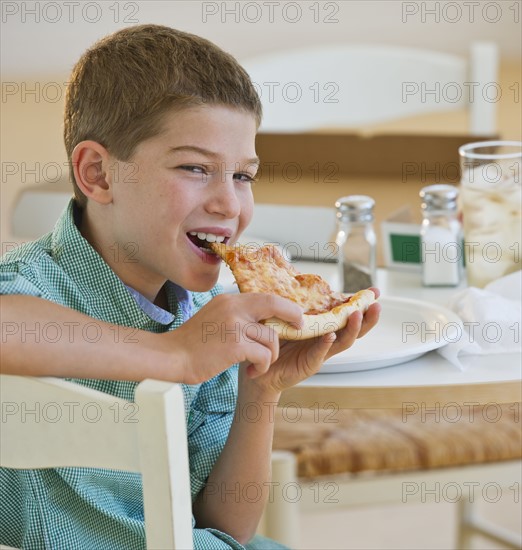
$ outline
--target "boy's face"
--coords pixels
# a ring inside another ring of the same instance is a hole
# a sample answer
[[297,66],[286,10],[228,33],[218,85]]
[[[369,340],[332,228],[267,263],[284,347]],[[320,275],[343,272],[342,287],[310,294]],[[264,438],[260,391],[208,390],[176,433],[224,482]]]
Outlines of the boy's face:
[[128,284],[152,299],[167,279],[189,290],[198,291],[208,290],[216,283],[221,262],[217,257],[201,250],[202,241],[225,237],[225,242],[234,243],[251,220],[253,209],[252,180],[258,167],[255,151],[256,122],[254,116],[246,112],[223,106],[203,106],[170,113],[165,117],[162,133],[139,144],[129,162],[114,161],[113,179],[112,222],[112,235],[120,250],[117,274]]

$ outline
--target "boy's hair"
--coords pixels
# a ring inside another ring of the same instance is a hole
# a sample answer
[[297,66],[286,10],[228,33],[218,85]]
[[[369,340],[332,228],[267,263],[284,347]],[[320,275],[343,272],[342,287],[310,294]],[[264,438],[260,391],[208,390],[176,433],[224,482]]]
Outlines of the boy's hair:
[[64,118],[64,139],[77,203],[83,207],[87,200],[76,184],[72,167],[71,158],[74,147],[83,140],[93,140],[101,144],[114,156],[122,161],[129,160],[138,144],[160,132],[163,117],[168,111],[206,104],[231,106],[253,114],[259,126],[262,114],[260,99],[247,73],[234,58],[206,39],[167,27],[156,25],[139,25],[121,30],[102,39],[84,53],[74,68],[67,91]]

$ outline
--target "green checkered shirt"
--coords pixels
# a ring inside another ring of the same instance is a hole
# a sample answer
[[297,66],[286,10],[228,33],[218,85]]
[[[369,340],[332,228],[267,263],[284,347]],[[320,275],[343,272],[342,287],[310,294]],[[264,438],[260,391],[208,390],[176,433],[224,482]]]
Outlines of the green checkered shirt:
[[[44,470],[22,470],[0,469],[0,543],[21,548],[62,550],[83,549],[88,550],[145,549],[145,537],[141,477],[137,474],[98,469],[57,468]],[[0,293],[37,296],[77,310],[99,320],[158,333],[176,329],[184,322],[184,309],[178,301],[179,287],[167,283],[168,304],[174,320],[164,324],[147,315],[123,283],[82,236],[73,219],[79,215],[72,200],[51,233],[32,243],[26,243],[2,257],[0,263]],[[237,364],[218,376],[198,386],[184,386],[191,479],[192,499],[199,493],[224,445],[232,422],[237,395]],[[194,529],[194,546],[206,550],[226,548],[243,549],[241,545],[227,534],[211,529]],[[132,402],[137,383],[128,381],[73,379],[78,383]],[[192,309],[198,310],[220,292],[217,287],[208,292],[187,294],[192,300]]]

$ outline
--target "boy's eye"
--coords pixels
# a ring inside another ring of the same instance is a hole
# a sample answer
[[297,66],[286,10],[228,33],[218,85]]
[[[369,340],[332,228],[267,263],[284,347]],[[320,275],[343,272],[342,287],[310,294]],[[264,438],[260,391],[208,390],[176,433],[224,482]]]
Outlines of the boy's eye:
[[196,165],[184,165],[179,167],[181,168],[179,169],[196,174],[206,174],[206,171],[204,167]]
[[[212,168],[208,168],[204,166],[198,165],[182,165],[178,168],[191,174],[206,175],[210,175],[215,172]],[[252,176],[247,173],[234,173],[233,179],[237,181],[250,184],[256,182],[256,176]]]
[[239,182],[248,183],[253,183],[256,181],[256,177],[250,175],[246,173],[237,173],[235,174],[234,175],[234,179],[241,181]]

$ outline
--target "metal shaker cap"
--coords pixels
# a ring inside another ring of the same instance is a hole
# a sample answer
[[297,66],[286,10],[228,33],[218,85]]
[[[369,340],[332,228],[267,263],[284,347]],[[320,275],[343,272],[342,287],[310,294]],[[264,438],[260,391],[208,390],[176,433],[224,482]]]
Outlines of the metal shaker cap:
[[455,211],[457,208],[457,202],[459,191],[455,186],[446,184],[437,184],[424,187],[419,194],[422,201],[421,208],[428,211],[439,210],[444,210]]
[[351,221],[373,221],[373,209],[375,205],[375,200],[369,196],[361,195],[350,195],[339,198],[335,203],[335,206],[337,210],[336,218]]

